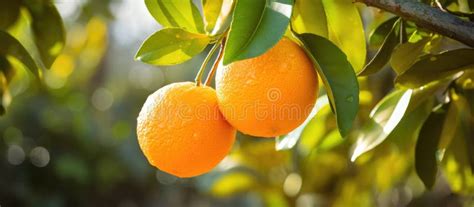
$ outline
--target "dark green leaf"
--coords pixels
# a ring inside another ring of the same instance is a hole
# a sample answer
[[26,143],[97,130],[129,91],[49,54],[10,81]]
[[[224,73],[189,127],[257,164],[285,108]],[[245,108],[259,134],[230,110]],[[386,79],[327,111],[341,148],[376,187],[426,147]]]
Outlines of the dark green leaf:
[[325,38],[312,34],[302,34],[297,36],[301,40],[313,59],[317,70],[323,81],[328,94],[329,99],[336,115],[337,124],[342,137],[346,136],[351,128],[358,111],[359,103],[359,87],[357,79],[351,65],[348,61],[346,55],[335,45]]
[[61,17],[53,3],[40,3],[32,4],[28,3],[28,9],[32,17],[32,29],[34,36],[35,44],[37,45],[42,62],[43,61],[45,68],[50,68],[56,58],[61,52],[65,45],[65,31]]
[[411,88],[418,87],[428,83],[435,80],[444,78],[454,74],[460,71],[468,69],[472,69],[474,65],[474,49],[460,49],[448,51],[440,54],[435,55],[431,54],[423,56],[419,60],[403,73],[397,77],[396,82]]
[[20,9],[21,1],[17,0],[0,0],[0,29],[6,29],[14,23],[17,19],[19,15]]
[[369,44],[372,46],[377,47],[381,45],[383,43],[387,36],[390,32],[392,30],[393,26],[398,19],[398,17],[393,17],[380,24],[376,29],[371,32],[369,39]]
[[163,27],[168,28],[181,28],[187,31],[194,33],[204,33],[203,21],[200,13],[196,6],[193,4],[192,0],[145,0],[145,3],[148,9],[151,14]]
[[426,188],[431,189],[435,182],[438,169],[437,158],[436,152],[437,153],[442,131],[443,124],[446,117],[446,110],[441,110],[432,112],[423,125],[420,131],[418,139],[416,144],[415,151],[415,169],[418,176],[423,182]]
[[275,45],[283,36],[288,26],[292,11],[293,0],[239,0],[236,4],[230,29],[227,42],[225,46],[223,62],[226,65],[235,61],[256,57],[264,53]]
[[411,90],[397,90],[386,96],[377,104],[371,112],[369,121],[362,127],[357,139],[351,158],[352,161],[356,160],[359,156],[381,144],[395,128],[402,119],[409,105],[413,91]]
[[0,72],[2,72],[5,79],[7,83],[10,82],[13,77],[15,73],[14,69],[12,65],[5,56],[0,56]]
[[363,76],[370,75],[377,72],[383,68],[388,62],[390,59],[393,50],[399,43],[399,38],[397,34],[398,26],[398,22],[397,22],[393,25],[392,29],[386,37],[382,45],[372,59],[364,68],[358,75]]
[[135,58],[146,63],[157,65],[171,65],[184,62],[190,59],[204,50],[209,43],[210,39],[207,35],[190,33],[179,28],[168,28],[159,31],[150,36],[142,45],[137,53]]
[[40,71],[35,62],[31,56],[21,43],[9,34],[5,32],[0,30],[0,56],[4,56],[8,57],[9,56],[13,57],[17,59],[35,75],[39,77]]

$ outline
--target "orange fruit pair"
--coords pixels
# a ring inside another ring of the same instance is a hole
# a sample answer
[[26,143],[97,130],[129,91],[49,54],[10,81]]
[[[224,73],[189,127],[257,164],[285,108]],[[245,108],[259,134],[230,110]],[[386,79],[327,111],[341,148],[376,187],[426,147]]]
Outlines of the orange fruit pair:
[[137,119],[137,130],[139,145],[150,163],[161,170],[179,177],[190,177],[200,175],[209,171],[217,165],[230,151],[235,139],[236,129],[246,134],[262,137],[273,137],[283,135],[298,127],[308,116],[316,101],[318,89],[318,79],[311,60],[301,47],[287,38],[283,38],[271,49],[259,57],[236,62],[219,68],[216,75],[216,90],[206,86],[197,86],[192,82],[176,83],[165,86],[148,97]]

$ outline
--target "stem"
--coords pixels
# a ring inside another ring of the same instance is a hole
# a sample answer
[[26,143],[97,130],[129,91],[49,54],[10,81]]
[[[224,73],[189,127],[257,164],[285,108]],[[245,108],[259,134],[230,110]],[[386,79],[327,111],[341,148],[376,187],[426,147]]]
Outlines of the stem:
[[459,41],[469,46],[474,47],[474,22],[466,21],[454,15],[429,6],[420,2],[413,0],[355,0],[353,1],[365,3],[366,5],[375,7],[390,12],[407,20],[415,23],[419,26],[432,31]]
[[213,76],[214,76],[219,65],[219,63],[222,58],[224,51],[223,53],[224,48],[225,40],[222,40],[220,46],[221,44],[220,50],[218,54],[218,56],[215,61],[212,68],[205,81],[205,85],[208,86],[211,84],[211,80]]
[[195,78],[196,87],[197,86],[201,86],[202,82],[201,84],[202,77],[208,63],[212,57],[213,55],[219,47],[219,46],[221,43],[221,41],[219,39],[213,46],[204,60]]

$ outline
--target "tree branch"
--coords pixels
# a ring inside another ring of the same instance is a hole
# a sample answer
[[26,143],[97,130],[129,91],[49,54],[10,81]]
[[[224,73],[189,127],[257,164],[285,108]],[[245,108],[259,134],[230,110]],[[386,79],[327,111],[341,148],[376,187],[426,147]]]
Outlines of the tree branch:
[[407,20],[414,22],[419,26],[432,31],[459,41],[469,46],[474,47],[474,22],[466,21],[457,17],[458,16],[453,15],[414,0],[356,0],[354,1],[365,3],[366,5],[375,7],[390,12]]

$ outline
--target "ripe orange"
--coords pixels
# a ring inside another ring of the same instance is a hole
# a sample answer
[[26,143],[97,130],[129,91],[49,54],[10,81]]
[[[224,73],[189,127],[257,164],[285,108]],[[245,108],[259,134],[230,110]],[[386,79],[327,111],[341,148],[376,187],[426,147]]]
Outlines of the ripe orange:
[[317,74],[310,59],[301,47],[287,38],[283,38],[271,49],[262,55],[255,58],[235,62],[218,68],[216,76],[216,89],[220,110],[229,123],[238,130],[246,134],[263,137],[273,137],[283,135],[291,131],[303,123],[311,111],[317,98],[318,88],[318,81]]
[[143,152],[150,163],[161,170],[179,177],[190,177],[199,175],[208,172],[218,164],[229,152],[235,139],[235,130],[223,117],[218,108],[217,100],[215,90],[206,86],[195,86],[195,84],[190,82],[183,82],[168,85],[158,90],[148,97],[137,119],[137,131],[139,144]]

